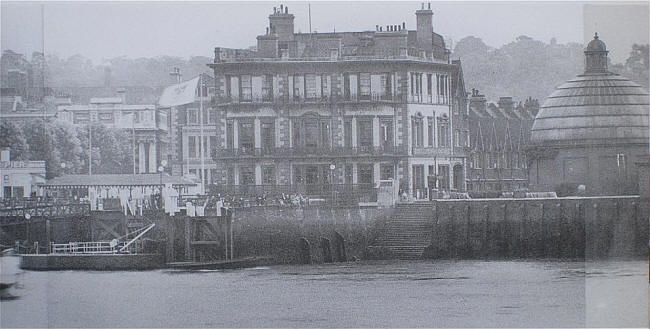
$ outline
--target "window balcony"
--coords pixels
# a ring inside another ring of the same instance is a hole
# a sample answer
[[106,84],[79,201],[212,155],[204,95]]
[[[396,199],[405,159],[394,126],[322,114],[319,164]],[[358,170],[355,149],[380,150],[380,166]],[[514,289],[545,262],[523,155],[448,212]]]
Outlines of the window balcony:
[[449,157],[453,155],[451,147],[434,147],[430,148],[420,147],[412,147],[412,152],[410,153],[414,156],[440,157]]
[[255,157],[270,157],[274,158],[281,157],[320,157],[324,156],[331,157],[360,156],[383,156],[402,155],[403,152],[397,147],[391,146],[363,146],[350,148],[337,146],[335,147],[311,147],[304,146],[300,147],[287,147],[247,148],[225,149],[219,149],[213,150],[212,154],[213,158],[218,159],[246,158]]
[[372,93],[374,94],[362,95],[358,94],[354,95],[316,95],[312,97],[295,95],[253,95],[249,97],[242,97],[222,96],[213,98],[213,102],[215,106],[236,105],[260,105],[273,103],[284,104],[321,104],[353,102],[402,102],[406,100],[405,96],[380,93]]

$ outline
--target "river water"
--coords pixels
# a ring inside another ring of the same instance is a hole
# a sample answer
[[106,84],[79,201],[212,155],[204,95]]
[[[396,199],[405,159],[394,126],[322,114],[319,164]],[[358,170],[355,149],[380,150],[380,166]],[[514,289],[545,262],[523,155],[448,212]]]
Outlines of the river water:
[[599,263],[538,261],[407,261],[360,262],[327,265],[276,266],[224,271],[172,271],[168,270],[111,272],[77,271],[43,272],[17,271],[18,257],[1,257],[2,282],[17,281],[19,286],[10,292],[22,298],[0,303],[0,327],[342,327],[643,327],[648,328],[648,262],[640,261]]

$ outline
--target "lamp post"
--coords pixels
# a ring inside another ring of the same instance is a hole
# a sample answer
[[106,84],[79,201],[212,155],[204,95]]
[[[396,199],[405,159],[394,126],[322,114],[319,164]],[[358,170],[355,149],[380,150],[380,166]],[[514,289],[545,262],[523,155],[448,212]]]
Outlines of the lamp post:
[[167,161],[162,159],[161,164],[158,168],[158,170],[160,174],[160,185],[161,192],[162,194],[163,182],[163,175],[165,168],[167,164]]
[[334,175],[333,173],[336,167],[335,164],[330,164],[329,168],[330,170],[330,179],[331,197],[331,205],[333,211],[334,199]]

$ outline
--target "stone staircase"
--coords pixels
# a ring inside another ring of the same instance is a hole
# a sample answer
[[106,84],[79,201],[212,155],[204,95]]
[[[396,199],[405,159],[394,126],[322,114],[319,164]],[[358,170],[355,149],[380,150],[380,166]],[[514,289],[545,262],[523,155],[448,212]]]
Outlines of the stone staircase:
[[432,218],[433,205],[430,203],[416,203],[412,204],[397,204],[396,209],[393,215],[386,223],[379,237],[376,239],[371,248],[380,248],[389,251],[391,258],[402,259],[420,259],[425,248],[431,244]]

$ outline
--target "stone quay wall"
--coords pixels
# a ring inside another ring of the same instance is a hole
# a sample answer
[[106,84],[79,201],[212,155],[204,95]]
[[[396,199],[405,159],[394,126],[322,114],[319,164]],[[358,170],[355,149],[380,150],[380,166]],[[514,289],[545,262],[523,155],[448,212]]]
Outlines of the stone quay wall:
[[579,258],[595,259],[602,258],[632,258],[647,257],[650,207],[648,200],[634,196],[630,197],[603,197],[581,198],[462,200],[439,201],[423,207],[430,207],[432,227],[431,236],[431,246],[426,249],[423,256],[427,258]]
[[257,256],[271,256],[279,263],[300,263],[300,238],[306,238],[309,242],[311,253],[311,260],[316,263],[322,263],[326,259],[321,246],[321,238],[330,239],[332,247],[331,252],[334,253],[335,231],[344,238],[347,260],[366,259],[366,249],[379,232],[380,222],[385,221],[391,216],[394,209],[390,208],[381,209],[374,207],[332,209],[325,207],[308,207],[301,209],[293,209],[281,207],[252,207],[234,209],[233,214],[234,253],[235,257]]

